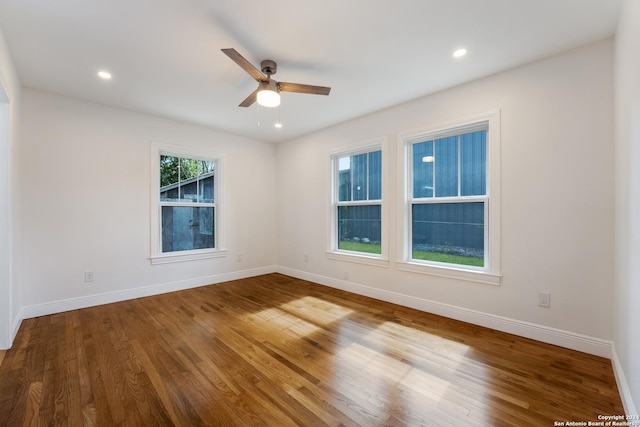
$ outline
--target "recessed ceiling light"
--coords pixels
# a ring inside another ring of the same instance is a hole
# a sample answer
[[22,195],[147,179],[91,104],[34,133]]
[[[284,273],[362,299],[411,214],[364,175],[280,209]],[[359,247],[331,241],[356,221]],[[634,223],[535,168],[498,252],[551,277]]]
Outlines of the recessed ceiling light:
[[99,71],[97,74],[99,77],[105,80],[109,80],[113,77],[112,76],[109,72],[105,71]]
[[456,58],[460,58],[466,55],[467,54],[467,50],[465,48],[462,48],[458,49],[453,52],[453,56]]
[[281,122],[276,122],[274,126],[277,128],[282,128],[282,126],[283,126]]

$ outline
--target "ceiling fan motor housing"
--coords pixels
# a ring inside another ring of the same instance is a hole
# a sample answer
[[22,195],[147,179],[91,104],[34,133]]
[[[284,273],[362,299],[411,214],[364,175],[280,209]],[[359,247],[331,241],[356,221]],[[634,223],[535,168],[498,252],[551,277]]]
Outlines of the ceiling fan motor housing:
[[263,60],[261,63],[261,71],[268,76],[276,74],[277,70],[277,65],[275,61],[271,60]]

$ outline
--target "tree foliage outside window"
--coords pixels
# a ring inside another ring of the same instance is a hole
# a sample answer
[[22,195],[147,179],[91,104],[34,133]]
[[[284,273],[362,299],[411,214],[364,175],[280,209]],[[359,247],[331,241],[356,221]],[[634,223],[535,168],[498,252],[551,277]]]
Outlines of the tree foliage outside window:
[[163,187],[203,175],[208,173],[213,172],[213,161],[192,159],[165,155],[162,155],[160,161],[160,186]]

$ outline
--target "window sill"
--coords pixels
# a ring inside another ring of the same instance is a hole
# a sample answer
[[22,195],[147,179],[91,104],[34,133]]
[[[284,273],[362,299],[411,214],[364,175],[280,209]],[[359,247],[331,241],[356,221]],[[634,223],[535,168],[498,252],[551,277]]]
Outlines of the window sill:
[[474,271],[451,267],[430,265],[414,262],[398,262],[397,265],[398,270],[454,279],[496,286],[500,286],[502,275],[500,274],[495,274],[483,271]]
[[389,264],[388,260],[377,257],[372,256],[362,255],[358,253],[344,252],[338,252],[326,251],[327,258],[334,260],[350,262],[374,266],[387,268]]
[[198,260],[223,257],[227,255],[227,250],[214,250],[204,252],[200,251],[194,252],[190,252],[174,253],[151,256],[149,259],[152,265],[156,265],[172,263]]

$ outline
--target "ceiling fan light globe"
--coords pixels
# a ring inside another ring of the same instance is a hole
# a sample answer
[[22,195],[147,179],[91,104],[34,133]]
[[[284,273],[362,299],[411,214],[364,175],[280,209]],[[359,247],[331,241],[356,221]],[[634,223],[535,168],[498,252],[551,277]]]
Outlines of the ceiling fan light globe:
[[268,108],[276,107],[280,105],[280,95],[278,92],[271,90],[262,90],[257,93],[257,100],[258,104],[264,107],[270,107]]

